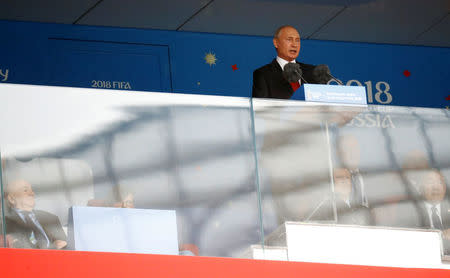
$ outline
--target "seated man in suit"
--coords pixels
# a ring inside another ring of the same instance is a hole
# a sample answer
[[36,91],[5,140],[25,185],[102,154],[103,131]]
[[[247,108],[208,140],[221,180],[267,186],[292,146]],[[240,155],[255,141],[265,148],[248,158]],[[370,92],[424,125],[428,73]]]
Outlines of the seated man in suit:
[[441,230],[443,234],[444,246],[447,254],[450,253],[450,207],[447,199],[446,198],[446,185],[444,177],[438,170],[433,169],[426,172],[419,184],[421,193],[423,199],[422,208],[422,220],[423,227]]
[[368,198],[366,194],[365,185],[363,177],[359,170],[360,162],[360,156],[361,150],[360,145],[358,139],[354,135],[350,134],[346,134],[340,136],[336,138],[336,150],[337,156],[342,166],[349,170],[351,175],[352,193],[351,199],[352,205],[365,206],[363,207],[369,208],[369,203]]
[[372,225],[370,210],[366,207],[358,203],[354,203],[352,196],[352,175],[348,169],[344,168],[337,168],[333,170],[334,188],[335,203],[337,212],[337,223],[344,224],[367,225]]
[[[278,56],[269,64],[255,70],[253,74],[253,87],[252,96],[258,98],[267,98],[290,99],[296,90],[304,83],[323,83],[318,81],[317,81],[313,74],[315,66],[297,62],[296,59],[298,57],[300,50],[300,36],[298,32],[294,27],[287,25],[278,28],[274,35],[273,42]],[[298,63],[303,74],[301,79],[296,82],[289,83],[283,76],[284,66],[289,63]]]
[[8,183],[5,189],[5,200],[8,206],[5,216],[6,232],[10,238],[11,247],[16,248],[60,249],[67,245],[67,239],[57,216],[47,212],[38,210],[34,210],[35,204],[34,192],[30,183],[24,180],[19,179]]
[[312,212],[304,221],[325,222],[332,222],[340,224],[359,225],[372,225],[372,219],[370,210],[366,207],[352,201],[352,179],[350,171],[345,168],[335,168],[333,171],[334,191],[333,195],[325,198]]

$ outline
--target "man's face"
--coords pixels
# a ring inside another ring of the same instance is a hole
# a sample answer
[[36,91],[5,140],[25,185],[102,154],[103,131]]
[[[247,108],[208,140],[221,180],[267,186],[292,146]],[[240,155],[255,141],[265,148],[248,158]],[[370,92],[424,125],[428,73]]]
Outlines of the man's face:
[[446,186],[442,176],[439,173],[435,172],[431,172],[425,176],[425,178],[422,182],[424,198],[428,201],[434,203],[440,203],[444,198],[446,190]]
[[31,184],[23,180],[18,180],[20,181],[15,181],[8,185],[8,201],[12,207],[22,210],[28,211],[32,211],[35,205],[34,193],[32,189]]
[[273,38],[273,42],[276,49],[279,57],[290,62],[298,57],[300,49],[300,36],[296,29],[291,27],[283,28],[279,34],[278,38]]

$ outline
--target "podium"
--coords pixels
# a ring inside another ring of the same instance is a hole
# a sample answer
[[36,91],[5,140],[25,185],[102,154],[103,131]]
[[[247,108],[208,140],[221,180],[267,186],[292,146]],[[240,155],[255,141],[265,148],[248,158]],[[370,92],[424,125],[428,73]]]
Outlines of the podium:
[[290,261],[340,264],[414,268],[443,268],[450,269],[450,263],[442,262],[442,247],[441,232],[437,230],[408,229],[377,227],[323,224],[296,222],[286,222],[265,238],[265,246],[252,246],[247,254],[252,254],[252,258],[257,259],[285,260]]

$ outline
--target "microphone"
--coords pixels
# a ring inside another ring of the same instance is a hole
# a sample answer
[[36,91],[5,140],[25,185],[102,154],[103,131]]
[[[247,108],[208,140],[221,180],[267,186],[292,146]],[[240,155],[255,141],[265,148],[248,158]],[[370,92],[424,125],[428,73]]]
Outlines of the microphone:
[[320,84],[327,84],[330,80],[334,80],[341,85],[343,85],[343,83],[332,75],[331,75],[329,67],[325,64],[320,64],[322,65],[318,65],[313,69],[313,73],[312,73],[315,80]]
[[302,75],[302,71],[299,64],[295,63],[287,63],[284,67],[283,73],[283,77],[290,83],[297,82],[301,79],[304,83],[308,83],[303,79]]

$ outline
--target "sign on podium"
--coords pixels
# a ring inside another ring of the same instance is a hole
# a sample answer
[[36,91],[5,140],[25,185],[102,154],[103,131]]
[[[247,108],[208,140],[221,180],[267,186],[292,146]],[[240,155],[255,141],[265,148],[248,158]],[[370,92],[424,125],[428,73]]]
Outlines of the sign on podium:
[[364,86],[352,86],[334,85],[312,84],[303,84],[293,95],[290,99],[297,100],[304,100],[308,102],[314,102],[334,104],[359,105],[367,105],[366,90]]
[[174,210],[135,209],[129,208],[91,207],[83,207],[75,206],[71,208],[69,230],[69,239],[71,247],[75,250],[82,251],[92,251],[134,253],[161,254],[179,255],[177,233],[176,214]]

